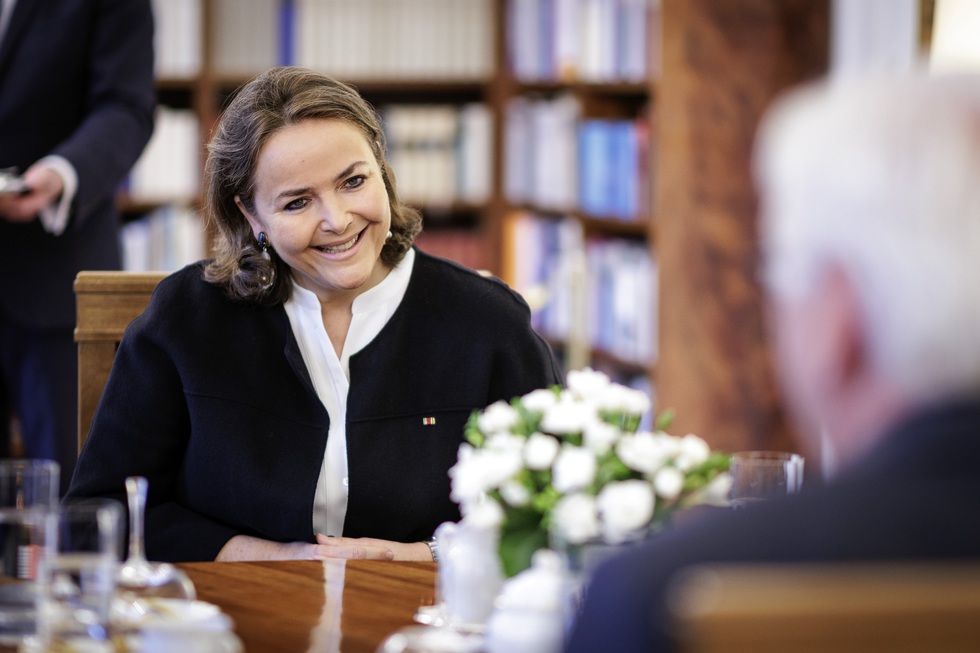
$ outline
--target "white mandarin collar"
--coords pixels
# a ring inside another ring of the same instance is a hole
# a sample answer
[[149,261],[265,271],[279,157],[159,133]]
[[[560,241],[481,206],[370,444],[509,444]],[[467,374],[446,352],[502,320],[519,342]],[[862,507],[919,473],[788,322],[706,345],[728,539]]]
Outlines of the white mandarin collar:
[[[414,265],[415,255],[415,250],[410,248],[402,260],[395,268],[390,271],[380,283],[357,296],[352,305],[352,314],[366,313],[388,305],[393,302],[397,305],[406,292]],[[289,301],[294,302],[303,312],[312,312],[319,316],[321,309],[319,300],[315,293],[299,285],[293,280],[293,291]]]

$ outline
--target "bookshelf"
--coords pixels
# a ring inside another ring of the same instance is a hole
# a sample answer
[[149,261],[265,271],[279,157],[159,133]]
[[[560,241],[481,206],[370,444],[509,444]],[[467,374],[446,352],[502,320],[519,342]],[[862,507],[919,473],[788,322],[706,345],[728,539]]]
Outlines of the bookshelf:
[[500,105],[502,119],[500,191],[501,206],[495,217],[501,232],[501,276],[526,296],[535,311],[535,327],[562,353],[569,369],[589,365],[651,393],[657,352],[657,275],[652,194],[655,159],[655,91],[659,70],[659,2],[578,0],[559,1],[517,0],[499,4],[502,13],[498,77],[505,90]]
[[[654,81],[659,75],[659,0],[357,0],[154,0],[158,24],[158,92],[164,124],[192,121],[195,128],[167,128],[158,137],[172,148],[136,172],[123,205],[132,223],[157,221],[133,238],[144,242],[195,230],[186,219],[198,210],[203,147],[220,112],[240,84],[267,67],[285,63],[316,67],[353,84],[382,113],[389,139],[389,152],[403,198],[421,207],[425,220],[419,248],[496,274],[526,296],[545,335],[573,368],[588,364],[649,390],[657,354],[657,274],[651,206],[655,156]],[[143,266],[175,265],[195,255],[143,257]],[[564,250],[548,264],[546,240],[560,233]],[[578,172],[583,166],[592,185],[583,190]],[[515,125],[523,121],[530,130],[521,137]],[[154,188],[162,179],[176,185]]]

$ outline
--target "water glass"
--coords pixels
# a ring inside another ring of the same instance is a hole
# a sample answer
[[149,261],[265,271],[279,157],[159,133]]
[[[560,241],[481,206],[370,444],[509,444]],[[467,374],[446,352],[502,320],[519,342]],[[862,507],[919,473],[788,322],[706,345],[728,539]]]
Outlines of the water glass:
[[111,651],[110,613],[116,587],[115,579],[120,560],[122,509],[118,503],[102,499],[81,501],[63,505],[60,510],[49,517],[47,529],[57,543],[54,551],[40,562],[38,573],[38,616],[37,621],[38,641],[42,650],[63,650]]
[[748,451],[732,454],[730,462],[730,473],[732,477],[732,487],[730,496],[732,507],[743,507],[749,504],[798,492],[802,485],[804,460],[802,456],[794,453],[771,451]]
[[36,579],[38,563],[45,554],[49,543],[46,538],[45,519],[58,506],[59,466],[55,461],[30,459],[0,459],[0,645],[18,645],[35,632],[35,615]]

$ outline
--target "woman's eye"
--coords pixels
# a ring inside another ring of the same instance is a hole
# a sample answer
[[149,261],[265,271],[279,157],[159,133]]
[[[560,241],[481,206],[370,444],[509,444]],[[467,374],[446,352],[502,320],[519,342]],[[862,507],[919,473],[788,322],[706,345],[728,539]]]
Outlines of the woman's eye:
[[358,188],[364,184],[366,177],[363,175],[358,175],[351,177],[344,181],[344,187],[348,189],[354,189]]
[[304,198],[298,198],[288,203],[284,208],[287,211],[293,211],[301,209],[308,204],[308,199]]

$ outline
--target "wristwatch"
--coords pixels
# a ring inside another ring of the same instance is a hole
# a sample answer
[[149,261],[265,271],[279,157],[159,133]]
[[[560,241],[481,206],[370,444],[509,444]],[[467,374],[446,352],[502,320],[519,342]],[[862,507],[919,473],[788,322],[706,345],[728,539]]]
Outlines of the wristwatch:
[[438,544],[436,538],[432,537],[430,540],[426,541],[426,543],[430,551],[432,558],[434,562],[439,562],[438,549]]

